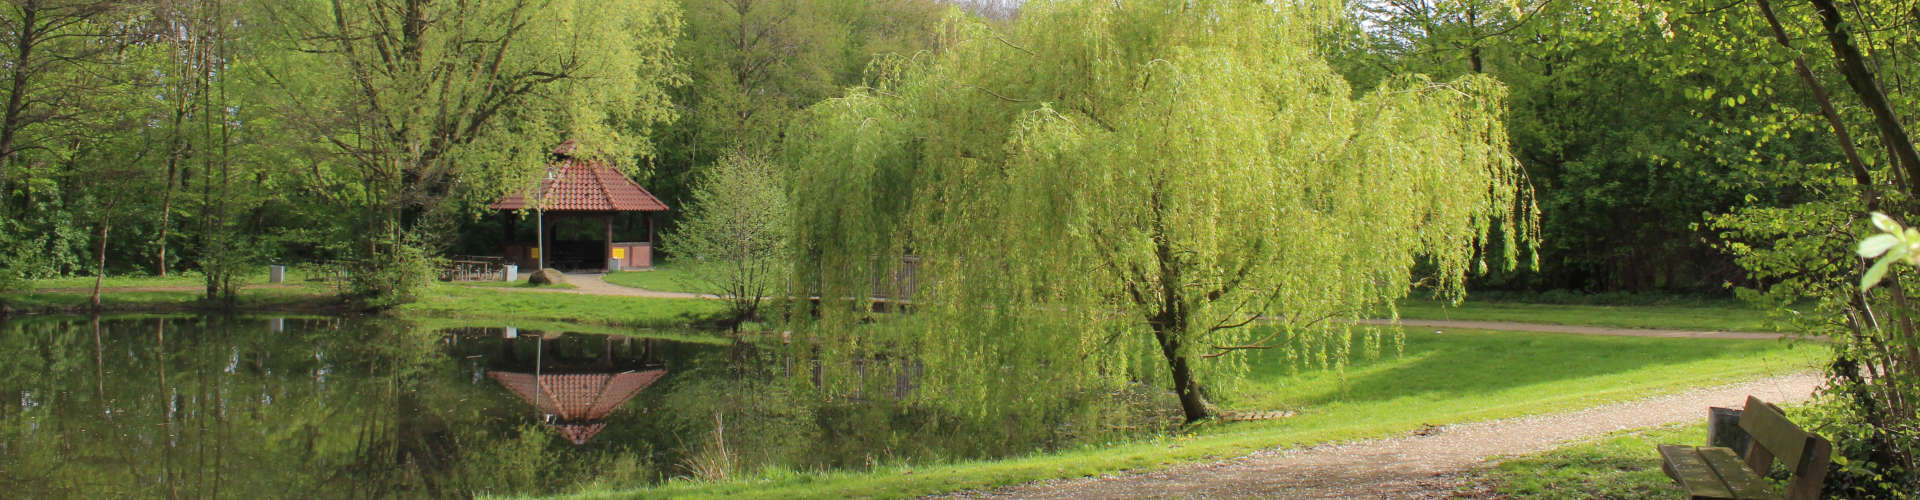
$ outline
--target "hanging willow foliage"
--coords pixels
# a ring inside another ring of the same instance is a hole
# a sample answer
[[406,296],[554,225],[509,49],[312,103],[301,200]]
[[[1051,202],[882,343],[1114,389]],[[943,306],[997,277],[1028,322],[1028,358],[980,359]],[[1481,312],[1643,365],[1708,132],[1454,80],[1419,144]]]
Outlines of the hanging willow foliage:
[[[1443,83],[1412,76],[1393,79],[1359,99],[1313,50],[1312,36],[1337,5],[1154,0],[1134,2],[1029,2],[1015,25],[1003,30],[956,18],[936,52],[893,61],[870,86],[812,107],[790,135],[798,293],[824,298],[810,331],[826,368],[864,366],[888,352],[915,358],[922,395],[955,409],[1007,408],[1048,397],[1041,392],[1075,393],[1143,382],[1173,388],[1189,421],[1212,413],[1201,387],[1229,386],[1247,367],[1238,350],[1275,347],[1306,363],[1339,366],[1349,357],[1356,333],[1366,353],[1400,340],[1347,321],[1406,296],[1416,275],[1454,299],[1487,244],[1529,248],[1537,217],[1523,173],[1507,150],[1501,86],[1487,77],[1470,77]],[[908,255],[918,258],[912,318],[869,323],[868,303],[840,299],[872,296]]]

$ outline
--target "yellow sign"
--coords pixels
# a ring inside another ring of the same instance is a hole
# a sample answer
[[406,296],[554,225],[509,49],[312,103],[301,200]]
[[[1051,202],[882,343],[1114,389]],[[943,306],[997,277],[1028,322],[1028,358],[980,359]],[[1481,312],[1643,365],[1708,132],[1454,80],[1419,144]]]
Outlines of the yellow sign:
[[529,248],[529,258],[534,259],[540,258],[539,248],[535,247],[533,248]]
[[624,259],[626,248],[616,247],[611,250],[611,254],[613,259]]

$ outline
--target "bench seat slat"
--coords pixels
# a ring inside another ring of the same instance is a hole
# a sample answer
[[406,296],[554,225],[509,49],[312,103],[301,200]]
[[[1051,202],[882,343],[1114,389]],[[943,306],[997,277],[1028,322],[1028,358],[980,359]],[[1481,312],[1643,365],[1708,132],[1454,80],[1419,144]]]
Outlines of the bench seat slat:
[[1658,449],[1663,458],[1663,471],[1678,481],[1692,499],[1735,499],[1735,495],[1720,478],[1718,474],[1695,447],[1679,445],[1659,445]]
[[1732,493],[1733,498],[1744,500],[1751,499],[1774,499],[1778,498],[1763,479],[1745,466],[1744,462],[1732,449],[1721,447],[1701,447],[1696,450],[1714,470]]

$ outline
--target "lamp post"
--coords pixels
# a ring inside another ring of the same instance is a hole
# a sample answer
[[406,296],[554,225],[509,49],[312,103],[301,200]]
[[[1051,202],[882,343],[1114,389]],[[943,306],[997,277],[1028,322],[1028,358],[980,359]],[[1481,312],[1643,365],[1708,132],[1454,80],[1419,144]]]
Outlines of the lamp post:
[[544,259],[547,253],[544,249],[544,196],[547,190],[557,179],[553,168],[550,166],[546,168],[545,181],[541,186],[536,201],[536,227],[537,247],[536,251],[538,270],[545,270]]

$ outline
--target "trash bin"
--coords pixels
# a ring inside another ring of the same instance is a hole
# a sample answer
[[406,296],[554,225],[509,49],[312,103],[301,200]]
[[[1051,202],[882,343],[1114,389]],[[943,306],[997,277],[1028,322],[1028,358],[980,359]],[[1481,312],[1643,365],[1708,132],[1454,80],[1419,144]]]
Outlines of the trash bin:
[[518,265],[505,265],[503,274],[504,278],[504,281],[509,282],[517,281]]
[[623,271],[623,259],[613,258],[609,258],[607,269],[610,271]]
[[285,280],[285,271],[286,267],[282,265],[269,265],[269,284],[282,284]]

